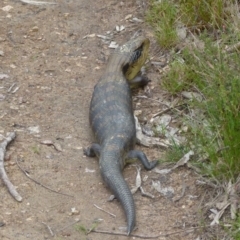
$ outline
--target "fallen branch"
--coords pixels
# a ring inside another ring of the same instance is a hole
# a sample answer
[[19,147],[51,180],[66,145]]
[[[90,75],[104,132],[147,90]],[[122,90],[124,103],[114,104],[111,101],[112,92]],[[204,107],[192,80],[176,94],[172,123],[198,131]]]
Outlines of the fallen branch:
[[62,193],[50,188],[47,186],[39,182],[30,176],[20,165],[18,161],[18,159],[16,159],[16,162],[19,168],[24,174],[26,176],[31,180],[37,184],[50,191],[58,194],[70,197],[74,197],[73,195],[65,194],[67,193]]
[[[201,228],[201,226],[197,226],[199,227],[194,227],[186,229],[173,232],[172,232],[161,234],[154,236],[147,236],[135,234],[131,234],[130,237],[134,237],[144,239],[159,239],[161,237],[166,237],[178,234],[184,232],[189,232],[187,233],[194,231],[196,229]],[[124,233],[119,232],[115,232],[100,230],[93,229],[90,233],[98,233],[111,235],[124,236],[129,238],[129,236]]]
[[10,132],[12,133],[9,133],[5,140],[0,144],[0,176],[2,180],[6,186],[9,192],[13,198],[19,202],[23,201],[22,200],[22,198],[16,190],[14,186],[10,181],[4,168],[4,158],[6,150],[7,145],[13,140],[16,136],[15,132]]

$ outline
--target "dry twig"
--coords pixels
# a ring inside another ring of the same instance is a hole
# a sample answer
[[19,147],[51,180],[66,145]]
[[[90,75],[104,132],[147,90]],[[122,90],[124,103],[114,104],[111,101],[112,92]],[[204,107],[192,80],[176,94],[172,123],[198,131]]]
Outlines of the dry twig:
[[9,133],[5,140],[0,144],[0,176],[7,188],[12,197],[19,202],[23,201],[22,200],[22,198],[16,190],[14,186],[10,181],[8,177],[4,168],[4,157],[6,150],[7,145],[13,140],[16,136],[15,132],[10,132],[12,133]]
[[176,110],[179,111],[177,108],[182,106],[186,104],[184,103],[185,104],[181,104],[174,106],[169,107],[166,109],[156,113],[152,116],[152,118],[156,118],[156,117],[161,115],[167,112],[172,110]]
[[115,217],[116,219],[116,215],[109,212],[101,208],[95,204],[93,204],[95,207],[104,212],[107,213],[113,217]]
[[73,195],[65,194],[67,193],[62,193],[52,189],[45,185],[32,178],[20,165],[18,161],[18,159],[16,159],[16,162],[19,168],[24,174],[25,175],[30,179],[37,184],[50,191],[58,194],[70,197],[74,197]]
[[48,225],[44,222],[41,223],[46,226],[49,231],[52,237],[53,235],[54,237],[54,234],[50,226]]
[[74,222],[67,225],[60,229],[55,231],[55,235],[60,232],[61,232],[66,229],[72,226],[81,221],[80,219],[78,220],[77,220]]

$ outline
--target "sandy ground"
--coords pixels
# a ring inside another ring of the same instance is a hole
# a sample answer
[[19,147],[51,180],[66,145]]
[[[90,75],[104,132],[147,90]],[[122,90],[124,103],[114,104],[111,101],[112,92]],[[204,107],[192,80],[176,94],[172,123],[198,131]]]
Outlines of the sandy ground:
[[[98,229],[121,232],[127,222],[119,201],[107,202],[111,192],[103,185],[99,171],[97,159],[90,159],[83,156],[82,149],[94,141],[88,120],[89,105],[94,86],[102,73],[109,55],[113,50],[100,38],[93,34],[106,35],[109,30],[112,34],[116,26],[125,26],[124,30],[113,35],[113,40],[120,44],[126,41],[139,30],[149,37],[152,43],[150,55],[156,55],[152,33],[143,23],[129,20],[133,18],[143,19],[144,1],[70,0],[56,0],[57,5],[35,6],[24,4],[16,0],[1,0],[0,5],[0,51],[4,51],[0,59],[0,73],[8,75],[8,78],[0,79],[0,134],[6,136],[6,132],[15,131],[18,135],[8,148],[5,165],[9,177],[23,198],[21,203],[15,201],[9,194],[5,186],[0,180],[0,222],[6,224],[0,228],[0,240],[12,239],[22,240],[29,239],[82,239],[95,240],[126,239],[125,236],[104,235],[97,233],[84,234],[80,227],[91,228],[95,222],[100,220]],[[197,177],[193,172],[185,168],[181,168],[167,175],[142,170],[141,175],[147,179],[143,184],[144,189],[154,195],[154,199],[143,197],[139,191],[134,196],[137,214],[137,229],[132,234],[150,236],[177,232],[179,233],[168,237],[160,237],[156,239],[197,239],[198,231],[185,231],[198,225],[200,219],[198,215],[202,191],[195,183]],[[184,181],[186,189],[183,197],[177,202],[163,196],[151,187],[153,181],[160,180],[163,186],[170,186],[174,188],[176,196],[181,195]],[[159,72],[150,67],[148,71],[151,79],[152,97],[157,99],[162,92],[158,89]],[[155,102],[141,100],[140,104],[134,107],[149,113],[161,111],[161,105]],[[165,149],[140,147],[150,159],[161,159]],[[124,169],[124,176],[131,187],[135,185],[136,169],[132,164]],[[50,191],[35,183],[24,175],[17,165],[16,160],[31,177],[55,191],[70,195],[67,196]],[[40,143],[46,140],[52,141],[59,149]],[[114,217],[96,208],[94,204],[115,215]],[[1,9],[8,5],[13,8],[7,12]]]

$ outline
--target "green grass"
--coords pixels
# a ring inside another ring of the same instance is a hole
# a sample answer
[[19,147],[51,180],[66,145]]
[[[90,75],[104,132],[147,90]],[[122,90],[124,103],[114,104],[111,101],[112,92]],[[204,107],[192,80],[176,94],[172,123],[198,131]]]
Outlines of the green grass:
[[189,150],[189,148],[183,145],[180,145],[180,146],[174,143],[172,147],[167,151],[163,159],[162,161],[161,159],[161,163],[166,162],[176,162],[180,160]]
[[192,31],[199,34],[205,30],[212,34],[216,37],[220,31],[229,31],[232,25],[239,33],[239,22],[237,2],[236,0],[166,0],[159,1],[155,0],[149,0],[149,9],[146,13],[146,20],[153,28],[159,44],[162,48],[169,49],[177,45],[182,41],[177,34],[177,30],[178,26],[185,26]]
[[175,45],[178,41],[178,37],[176,31],[176,26],[177,10],[174,6],[171,1],[166,0],[162,0],[161,3],[152,0],[151,2],[150,0],[151,9],[147,12],[146,17],[147,22],[148,22],[154,27],[155,31],[156,38],[161,46],[164,48],[169,48]]
[[191,126],[191,132],[190,139],[193,144],[198,147],[194,151],[200,154],[205,152],[208,156],[208,160],[205,170],[211,175],[218,178],[236,178],[240,171],[240,79],[240,57],[238,51],[232,54],[224,53],[221,46],[215,45],[210,38],[204,35],[203,40],[206,48],[202,51],[195,49],[190,50],[186,48],[182,53],[182,58],[186,60],[183,63],[175,60],[171,65],[170,71],[164,78],[163,83],[164,87],[174,94],[184,90],[198,92],[204,96],[205,100],[201,102],[194,101],[188,104],[193,108],[200,108],[204,115],[204,119],[194,119],[189,119],[189,126]]
[[230,234],[234,239],[239,240],[240,240],[240,218],[239,214],[234,222],[233,221],[232,228],[230,230]]
[[[188,131],[184,133],[187,140],[185,145],[179,146],[176,145],[167,151],[165,157],[166,161],[177,161],[190,149],[194,151],[194,158],[191,162],[201,170],[203,175],[214,179],[223,186],[230,181],[234,184],[240,175],[240,45],[240,20],[239,15],[240,3],[235,0],[181,0],[157,1],[151,0],[149,4],[149,9],[146,15],[147,22],[152,26],[159,44],[163,49],[169,49],[171,56],[171,60],[169,64],[169,69],[161,78],[161,87],[168,91],[173,96],[178,97],[187,107],[181,111],[182,115],[178,114],[178,121],[189,127]],[[240,217],[238,216],[225,231],[234,239],[240,240]],[[195,93],[202,97],[202,101],[195,99],[188,100],[183,98],[181,92],[186,91]],[[188,35],[185,40],[178,39],[177,30],[177,26],[186,26]],[[232,48],[231,52],[226,51],[226,47],[235,45],[238,44],[238,48]],[[179,44],[182,40],[184,44]],[[174,53],[177,48],[178,52]]]
[[[204,160],[197,163],[209,176],[224,180],[234,179],[239,175],[240,169],[240,74],[240,56],[237,50],[230,54],[224,51],[225,45],[231,45],[240,41],[240,36],[239,31],[240,21],[236,17],[233,10],[236,6],[236,1],[205,0],[201,1],[196,0],[166,1],[150,1],[150,8],[146,15],[146,19],[153,27],[159,42],[161,46],[170,48],[177,44],[176,37],[169,37],[169,43],[165,31],[169,33],[174,32],[178,22],[183,23],[191,30],[192,26],[199,27],[198,37],[202,43],[204,48],[197,48],[190,44],[182,50],[180,54],[173,56],[168,73],[162,79],[162,86],[169,91],[172,95],[176,95],[185,90],[199,93],[204,97],[204,101],[200,102],[196,101],[188,101],[190,111],[197,109],[201,109],[202,115],[200,119],[189,117],[185,117],[184,121],[188,123],[190,130],[188,134],[188,141],[189,145],[199,157],[204,156]],[[161,25],[161,37],[159,34],[159,25]],[[219,32],[216,40],[215,31]],[[173,153],[178,151],[172,149]]]
[[200,0],[202,1],[196,0],[181,0],[179,1],[180,5],[181,19],[183,23],[189,27],[198,28],[202,29],[205,28],[222,28],[226,17],[228,12],[226,8],[224,6],[224,1],[222,0]]

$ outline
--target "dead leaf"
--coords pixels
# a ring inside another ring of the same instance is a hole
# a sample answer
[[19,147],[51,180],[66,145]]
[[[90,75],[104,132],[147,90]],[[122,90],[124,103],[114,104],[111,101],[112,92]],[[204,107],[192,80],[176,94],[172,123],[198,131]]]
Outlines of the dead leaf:
[[111,41],[109,46],[108,47],[112,49],[116,49],[119,45],[114,41]]
[[138,143],[142,145],[147,147],[156,146],[167,148],[172,145],[170,143],[168,140],[161,140],[158,138],[153,137],[149,137],[145,135],[142,133],[142,129],[137,117],[135,116],[134,115],[135,120],[136,134],[136,139]]
[[0,80],[3,80],[5,78],[9,78],[9,75],[5,74],[1,74],[0,72]]
[[49,140],[44,140],[39,143],[50,146],[53,146],[57,151],[62,152],[62,148],[60,144],[58,143],[54,143],[53,141]]
[[152,181],[152,187],[156,190],[163,195],[167,197],[172,196],[173,196],[174,192],[174,189],[172,187],[168,187],[162,188],[161,185],[160,181]]
[[191,156],[194,155],[194,152],[191,150],[183,156],[175,165],[172,169],[172,170],[176,169],[176,168],[184,165],[189,161]]

